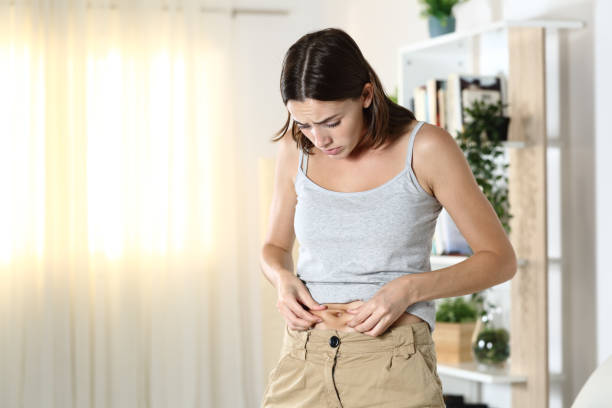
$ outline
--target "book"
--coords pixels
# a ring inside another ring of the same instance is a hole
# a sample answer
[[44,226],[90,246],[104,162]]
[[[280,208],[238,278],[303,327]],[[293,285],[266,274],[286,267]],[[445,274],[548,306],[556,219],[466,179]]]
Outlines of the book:
[[447,77],[446,96],[445,106],[446,108],[446,119],[447,125],[446,130],[456,139],[456,129],[458,129],[461,118],[459,118],[461,102],[459,98],[459,73],[452,73]]
[[472,75],[453,73],[448,76],[446,86],[446,115],[447,125],[446,129],[455,139],[457,132],[464,131],[464,126],[470,119],[464,109],[471,106],[475,100],[481,100],[493,103],[500,101],[504,104],[506,81],[502,76],[494,75]]
[[441,114],[438,97],[438,91],[446,86],[446,80],[440,79],[429,79],[426,83],[427,96],[428,110],[428,122],[437,126],[441,126]]
[[442,88],[438,89],[438,103],[440,115],[440,124],[439,126],[443,129],[447,130],[447,123],[446,118],[447,114],[446,109],[446,82],[445,80]]
[[414,104],[414,110],[413,112],[417,120],[422,121],[428,121],[427,96],[426,87],[425,85],[421,85],[414,88],[413,92]]

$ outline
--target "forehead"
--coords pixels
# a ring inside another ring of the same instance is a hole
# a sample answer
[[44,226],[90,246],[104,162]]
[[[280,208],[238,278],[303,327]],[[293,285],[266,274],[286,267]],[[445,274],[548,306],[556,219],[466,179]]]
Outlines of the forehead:
[[303,124],[322,121],[330,116],[343,112],[347,101],[323,101],[312,99],[306,99],[303,101],[288,100],[287,107],[293,119]]

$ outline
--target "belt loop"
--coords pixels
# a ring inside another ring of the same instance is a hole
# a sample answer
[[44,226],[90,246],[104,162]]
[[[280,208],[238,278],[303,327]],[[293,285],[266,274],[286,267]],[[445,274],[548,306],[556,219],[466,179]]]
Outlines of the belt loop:
[[395,356],[401,356],[407,359],[416,352],[415,343],[415,337],[412,325],[408,325],[404,330],[398,331],[398,343],[395,347],[393,351]]

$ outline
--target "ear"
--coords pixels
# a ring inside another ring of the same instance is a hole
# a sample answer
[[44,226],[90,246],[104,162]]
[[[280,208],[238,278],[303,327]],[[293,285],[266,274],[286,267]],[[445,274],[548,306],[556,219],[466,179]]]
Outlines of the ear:
[[372,101],[373,95],[373,87],[371,83],[367,82],[364,86],[363,88],[361,97],[362,103],[363,108],[365,109],[369,107]]

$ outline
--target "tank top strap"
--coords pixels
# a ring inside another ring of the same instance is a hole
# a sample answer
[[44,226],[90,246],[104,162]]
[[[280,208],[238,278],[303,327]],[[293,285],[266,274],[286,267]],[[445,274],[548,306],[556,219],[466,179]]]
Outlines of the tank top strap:
[[411,168],[411,164],[413,148],[414,144],[415,136],[418,131],[425,122],[423,121],[419,121],[414,127],[410,135],[410,137],[407,156],[406,161],[406,167],[407,165],[410,169]]
[[308,154],[304,154],[303,150],[301,149],[300,148],[299,155],[299,165],[303,172],[306,174],[308,165]]
[[298,169],[301,169],[302,167],[303,156],[303,152],[301,148],[299,150],[299,160]]

